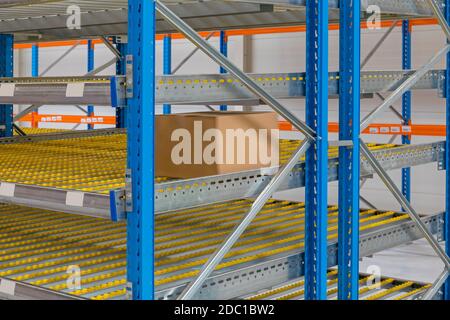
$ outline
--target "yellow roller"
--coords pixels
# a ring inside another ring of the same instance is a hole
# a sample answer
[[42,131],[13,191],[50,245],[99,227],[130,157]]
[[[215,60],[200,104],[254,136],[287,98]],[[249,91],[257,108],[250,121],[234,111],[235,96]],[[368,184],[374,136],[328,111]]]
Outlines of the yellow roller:
[[[10,205],[0,205],[0,276],[9,278],[60,291],[94,299],[124,299],[125,289],[126,251],[126,225],[93,218],[26,208]],[[164,289],[181,280],[187,281],[198,273],[198,269],[229,233],[248,210],[252,203],[249,198],[190,209],[157,216],[155,220],[156,225],[155,238],[155,282],[158,289]],[[270,200],[218,267],[218,269],[229,268],[240,268],[248,263],[253,264],[280,254],[287,254],[293,251],[302,249],[304,238],[304,204],[285,201]],[[360,215],[361,229],[368,230],[407,218],[406,214],[399,214],[389,211],[363,210]],[[329,206],[329,239],[337,238],[338,207]],[[70,276],[67,271],[72,265],[80,268],[82,289],[72,288],[67,282]]]

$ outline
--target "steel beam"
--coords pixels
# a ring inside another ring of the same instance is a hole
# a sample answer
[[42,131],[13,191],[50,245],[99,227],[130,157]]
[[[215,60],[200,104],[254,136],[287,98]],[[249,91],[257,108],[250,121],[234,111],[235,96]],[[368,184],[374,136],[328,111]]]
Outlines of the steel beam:
[[338,300],[358,300],[359,288],[359,226],[360,176],[360,151],[359,147],[360,125],[360,35],[360,1],[342,1],[340,9],[340,73],[339,137],[339,141],[353,141],[353,147],[339,147],[339,182],[338,265]]
[[[0,79],[0,85],[4,83],[13,83],[15,87],[15,97],[0,94],[0,103],[34,104],[35,109],[39,103],[62,105],[73,104],[85,105],[90,104],[111,106],[111,77],[64,77],[26,78],[12,78]],[[222,104],[235,105],[258,105],[264,103],[233,76],[229,75],[210,74],[206,75],[158,76],[156,89],[157,99],[157,104],[188,105],[218,105]],[[248,74],[260,87],[264,87],[268,93],[277,99],[297,99],[305,97],[306,73],[293,72],[288,73]],[[361,95],[369,95],[380,92],[391,92],[397,89],[413,71],[366,71],[361,73]],[[444,86],[445,70],[431,70],[413,86],[413,90],[437,90],[441,91]],[[93,79],[106,81],[89,84],[85,87],[85,97],[75,98],[66,97],[66,84],[84,80],[88,82]],[[337,72],[330,72],[329,77],[329,97],[334,98],[339,96],[339,78]],[[125,91],[123,78],[117,77],[117,88]],[[89,98],[94,101],[85,101]]]
[[[235,105],[259,105],[264,103],[261,99],[244,86],[238,79],[232,75],[209,74],[209,75],[177,75],[157,77],[157,103],[169,103],[173,105],[218,105],[222,104]],[[286,73],[276,73],[246,74],[276,99],[295,99],[304,98],[306,94],[306,73],[293,71]],[[361,95],[369,95],[381,92],[394,92],[414,71],[398,71],[365,71],[361,73]],[[431,70],[413,86],[413,90],[433,89],[437,91],[442,89],[444,80],[444,70]],[[338,72],[329,72],[329,96],[333,98],[339,96],[339,81]]]
[[8,279],[4,278],[0,278],[0,300],[36,300],[40,301],[45,300],[59,301],[63,301],[88,300],[77,296],[68,294],[51,290],[45,288],[32,285],[26,283]]
[[127,226],[127,295],[136,300],[149,300],[154,298],[154,178],[155,174],[154,167],[154,152],[155,134],[154,130],[155,110],[155,2],[146,0],[134,0],[129,2],[129,54],[132,59],[133,73],[133,98],[128,100],[129,117],[128,126],[128,166],[131,174],[132,210],[127,216],[128,221]]
[[[13,48],[14,42],[14,37],[11,35],[0,35],[0,77],[13,77],[14,67],[14,60],[13,56],[14,52]],[[0,105],[0,137],[9,137],[13,136],[13,105],[9,104]]]
[[207,278],[212,274],[214,270],[238,240],[255,218],[267,202],[279,188],[280,185],[285,182],[286,177],[290,174],[297,163],[299,158],[303,157],[305,153],[311,145],[311,141],[306,139],[298,148],[289,160],[277,173],[256,199],[252,205],[249,211],[244,217],[236,226],[230,234],[209,259],[192,282],[185,288],[178,298],[178,300],[189,300],[193,298],[199,290]]
[[[16,78],[0,79],[0,87],[5,83],[11,85],[13,90],[10,95],[9,93],[3,94],[0,91],[0,103],[29,104],[33,105],[20,113],[21,116],[25,115],[26,111],[32,111],[42,105],[85,105],[92,104],[100,106],[110,106],[114,104],[120,104],[124,97],[124,87],[121,83],[125,79],[117,77],[62,77],[60,78],[47,78],[43,79],[25,78]],[[115,89],[115,95],[112,95],[112,89]],[[18,115],[14,119],[19,120]]]
[[171,24],[188,39],[202,50],[207,55],[213,60],[238,79],[253,93],[284,118],[293,124],[293,126],[304,134],[309,139],[315,140],[315,132],[303,122],[294,115],[271,95],[269,94],[247,75],[243,72],[230,61],[222,55],[218,51],[202,38],[188,25],[163,4],[159,1],[156,1],[156,7],[159,14]]
[[307,25],[306,42],[306,120],[307,126],[316,132],[317,138],[306,154],[305,207],[305,300],[327,300],[327,230],[328,214],[327,201],[328,175],[327,171],[328,165],[328,5],[327,1],[308,1],[306,8]]

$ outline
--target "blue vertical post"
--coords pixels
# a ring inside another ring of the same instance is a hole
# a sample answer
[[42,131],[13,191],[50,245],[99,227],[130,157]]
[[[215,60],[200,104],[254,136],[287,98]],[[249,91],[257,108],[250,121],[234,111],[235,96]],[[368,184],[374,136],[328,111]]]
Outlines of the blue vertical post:
[[[125,57],[127,56],[128,52],[128,44],[126,43],[117,43],[117,48],[121,54],[123,58],[124,59],[119,59],[116,64],[116,75],[126,75],[126,61]],[[126,128],[127,122],[127,114],[128,108],[116,108],[116,128]]]
[[338,272],[338,299],[343,300],[358,300],[359,286],[359,234],[360,154],[359,140],[360,132],[360,12],[360,1],[340,1],[340,72],[339,141],[353,141],[353,148],[339,147],[339,189]]
[[306,198],[305,273],[305,300],[327,300],[327,227],[328,221],[327,196],[328,174],[328,1],[306,1],[307,32],[306,37],[306,120],[308,125],[316,131],[317,139],[306,154]]
[[[37,44],[33,44],[31,53],[32,59],[32,69],[31,74],[32,72],[32,77],[39,77],[39,47]],[[35,115],[39,112],[36,110],[31,113],[32,117],[31,123],[31,127],[34,128],[38,127],[38,123],[35,120]]]
[[39,46],[35,44],[32,47],[32,77],[38,77],[39,75]]
[[[94,58],[95,52],[94,50],[94,46],[92,40],[88,40],[87,45],[87,55],[88,59],[87,66],[87,71],[90,72],[95,69],[94,68],[94,63],[95,65]],[[90,105],[87,108],[87,115],[91,118],[94,114],[94,106]],[[94,128],[92,124],[88,124],[88,130],[92,130]]]
[[[450,167],[449,169],[450,161],[450,53],[447,56],[446,83],[446,129],[446,162],[447,166],[446,175],[446,202],[445,225],[444,235],[446,242],[446,253],[450,256]],[[446,283],[444,287],[444,300],[450,300],[450,279],[447,279]],[[445,0],[445,15],[448,23],[450,21],[450,0]]]
[[[0,35],[0,77],[13,77],[13,49],[14,39],[12,35]],[[0,105],[0,126],[3,126],[0,130],[0,137],[11,137],[13,134],[13,105],[8,104],[6,105]]]
[[132,212],[128,213],[127,224],[127,291],[136,300],[149,300],[154,299],[154,170],[155,120],[155,1],[149,0],[134,0],[129,2],[129,56],[126,63],[132,65],[133,71],[133,90],[132,97],[128,101],[128,163],[132,189]]
[[[220,31],[220,53],[226,57],[228,56],[228,37],[226,33],[226,31]],[[226,111],[228,110],[228,106],[226,105],[221,105],[220,107],[220,111]],[[220,67],[220,72],[221,74],[225,74],[228,72],[222,67]]]
[[[409,20],[404,20],[402,26],[402,66],[403,70],[410,70],[412,67],[411,63],[412,59],[411,46],[411,26]],[[411,103],[412,97],[411,90],[403,95],[402,104],[402,111],[403,121],[404,125],[411,125],[412,118],[411,109]],[[402,171],[402,191],[404,196],[411,202],[411,168],[403,168]],[[409,145],[411,144],[411,139],[409,135],[403,135],[402,138],[402,144]]]
[[[163,74],[166,75],[171,75],[172,73],[172,39],[171,35],[165,35],[163,41]],[[172,113],[172,110],[171,105],[167,104],[163,104],[163,114],[167,115]]]

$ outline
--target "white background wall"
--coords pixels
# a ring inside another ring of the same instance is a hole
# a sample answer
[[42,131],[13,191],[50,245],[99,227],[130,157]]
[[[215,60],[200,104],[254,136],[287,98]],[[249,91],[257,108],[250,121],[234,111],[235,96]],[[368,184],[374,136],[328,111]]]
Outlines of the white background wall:
[[[305,33],[290,33],[288,34],[260,35],[250,38],[248,44],[251,49],[249,63],[246,67],[248,71],[257,73],[270,72],[296,72],[305,70]],[[418,210],[424,213],[433,213],[444,209],[444,174],[436,170],[435,164],[414,169],[412,178],[413,194],[413,203]],[[445,39],[438,26],[427,26],[425,27],[416,27],[413,34],[413,67],[420,67],[444,45]],[[445,124],[445,108],[444,101],[438,98],[436,92],[420,91],[413,94],[413,122],[424,124]],[[364,70],[391,70],[401,69],[401,29],[397,27]],[[83,75],[86,71],[87,61],[86,46],[79,46],[47,75],[51,76],[74,75]],[[377,178],[367,183],[361,193],[380,208],[391,209],[400,208]],[[193,74],[218,73],[218,66],[199,51],[179,72],[179,74]],[[31,50],[15,50],[15,72],[17,76],[29,76],[31,72]],[[229,44],[229,55],[238,66],[244,67],[244,37],[231,37]],[[68,47],[56,47],[40,49],[40,68],[41,72],[68,49]],[[365,57],[386,29],[379,30],[363,31],[362,42],[362,57]],[[194,47],[185,40],[173,40],[173,66],[177,65]],[[339,52],[338,32],[332,31],[330,35],[330,71],[338,70]],[[75,114],[83,114],[74,107],[61,106],[40,108],[40,113]],[[102,45],[96,45],[95,66],[97,67],[110,60],[113,55]],[[291,100],[282,102],[300,117],[304,118],[304,100]],[[362,106],[363,115],[377,106],[380,102],[377,98],[363,101]],[[338,115],[337,100],[331,100],[329,104],[330,121],[337,121]],[[302,189],[294,192],[282,193],[279,197],[303,201]],[[378,122],[395,123],[398,119],[388,111],[379,116]],[[158,42],[156,63],[159,75],[162,71],[162,43]],[[96,107],[96,115],[114,115],[114,109],[105,107]],[[337,187],[333,183],[330,187],[330,203],[337,203]],[[384,136],[367,136],[365,141],[387,142],[390,137]],[[175,107],[176,111],[206,110],[203,107]],[[413,143],[422,143],[436,140],[436,138],[415,137]],[[393,172],[392,176],[400,182],[400,172]],[[112,74],[116,70],[112,67],[101,74]],[[441,61],[435,68],[444,68],[444,61]],[[212,38],[211,42],[218,46],[218,38]],[[61,127],[61,125],[53,125],[47,124],[46,127]],[[402,103],[398,102],[396,105],[399,111]],[[161,112],[161,107],[157,106],[158,112]],[[330,139],[337,139],[332,134]],[[401,142],[399,137],[396,142]]]

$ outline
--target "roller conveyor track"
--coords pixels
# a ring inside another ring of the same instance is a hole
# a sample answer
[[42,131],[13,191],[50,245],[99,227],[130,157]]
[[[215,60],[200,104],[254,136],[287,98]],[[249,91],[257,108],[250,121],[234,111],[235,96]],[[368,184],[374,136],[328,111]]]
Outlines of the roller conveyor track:
[[[88,192],[107,194],[111,189],[125,188],[126,149],[126,134],[121,134],[102,136],[46,141],[38,141],[31,143],[19,143],[0,146],[0,160],[2,164],[0,171],[0,181],[37,186],[76,190]],[[281,163],[285,162],[298,146],[300,141],[281,140]],[[378,145],[371,145],[372,150],[393,148],[395,145]],[[337,157],[338,148],[330,148],[330,157]],[[158,177],[157,183],[168,181],[168,178]]]
[[[360,288],[359,290],[360,300],[411,300],[424,293],[431,287],[431,284],[422,284],[411,281],[399,280],[392,278],[383,278],[376,280],[374,276],[366,275],[360,275]],[[265,291],[260,292],[243,298],[247,300],[304,300],[304,295],[305,291],[304,284],[304,277]],[[338,274],[337,270],[331,270],[328,274],[328,300],[336,300],[338,291]]]
[[[45,134],[58,133],[68,131],[66,130],[61,129],[43,128],[25,128],[21,127],[20,129],[28,135],[38,135]],[[15,135],[17,134],[15,133],[14,133]]]
[[[122,223],[115,224],[104,220],[8,205],[0,205],[0,277],[6,278],[92,299],[125,299],[126,271],[126,225]],[[156,216],[155,242],[156,291],[166,290],[184,284],[197,274],[198,270],[246,212],[252,201],[247,199],[207,206]],[[300,203],[286,202],[271,200],[266,206],[219,266],[217,273],[226,270],[242,268],[280,255],[303,251],[304,205]],[[408,215],[399,213],[368,210],[361,212],[361,232],[368,232],[408,221]],[[67,289],[68,266],[80,266],[82,279],[80,290]],[[337,207],[329,207],[329,241],[337,240]]]

